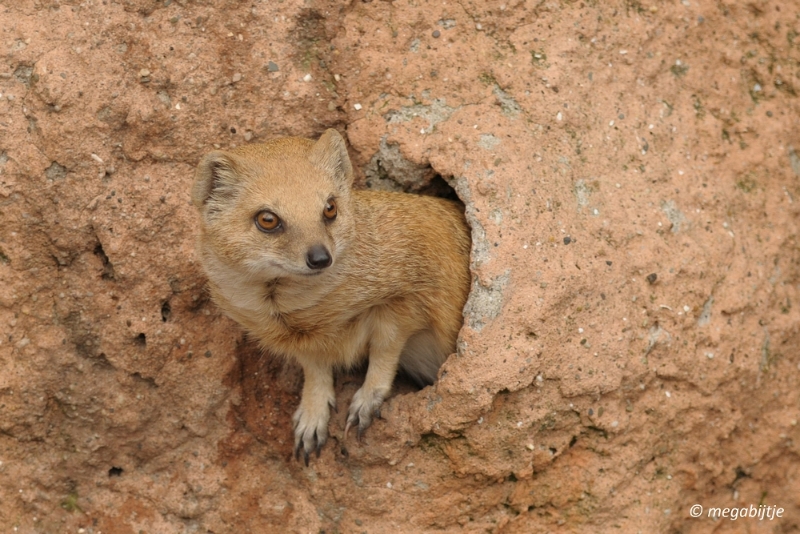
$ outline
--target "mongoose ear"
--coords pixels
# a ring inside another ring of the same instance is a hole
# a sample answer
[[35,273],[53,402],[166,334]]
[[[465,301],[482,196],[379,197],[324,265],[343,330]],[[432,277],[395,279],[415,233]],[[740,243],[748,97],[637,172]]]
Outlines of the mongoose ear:
[[349,187],[353,181],[353,170],[346,147],[345,142],[341,135],[334,129],[327,129],[317,142],[313,145],[309,158],[312,164],[331,173],[336,180],[341,182],[342,185]]
[[195,180],[192,190],[192,201],[196,208],[202,211],[207,205],[210,209],[218,200],[228,198],[234,194],[237,181],[237,172],[235,158],[231,155],[222,151],[212,151],[204,156],[198,165],[196,172]]

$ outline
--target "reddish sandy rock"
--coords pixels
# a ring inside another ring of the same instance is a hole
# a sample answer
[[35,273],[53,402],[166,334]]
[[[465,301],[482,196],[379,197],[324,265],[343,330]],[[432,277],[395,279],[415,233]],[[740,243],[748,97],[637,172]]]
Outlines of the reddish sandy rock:
[[[800,154],[800,28],[797,7],[778,2],[673,3],[316,1],[24,0],[0,6],[0,478],[0,526],[8,532],[608,532],[788,532],[800,525]],[[194,167],[204,152],[285,135],[316,136],[330,126],[347,136],[359,186],[446,194],[450,185],[465,204],[473,236],[473,286],[458,347],[433,386],[417,392],[402,380],[361,443],[342,439],[346,409],[364,374],[339,374],[331,441],[308,468],[292,459],[291,419],[303,379],[297,366],[261,353],[208,299],[193,250],[197,214],[188,203]],[[752,505],[784,508],[781,518],[711,522],[707,510]],[[704,506],[702,518],[689,517],[694,504]]]

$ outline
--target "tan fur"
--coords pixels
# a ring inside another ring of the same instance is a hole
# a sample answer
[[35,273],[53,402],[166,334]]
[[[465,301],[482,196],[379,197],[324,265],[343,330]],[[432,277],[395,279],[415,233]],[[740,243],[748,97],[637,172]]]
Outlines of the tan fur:
[[[351,403],[346,427],[357,425],[359,435],[370,423],[390,389],[399,364],[420,383],[432,383],[441,364],[453,351],[462,322],[462,311],[470,286],[469,262],[470,238],[463,212],[457,204],[443,199],[396,193],[351,190],[353,175],[343,140],[335,130],[328,130],[316,143],[307,139],[283,138],[261,145],[247,145],[228,152],[210,152],[199,164],[191,199],[202,215],[198,249],[214,301],[269,351],[295,360],[303,367],[305,380],[301,403],[294,416],[296,454],[319,450],[326,440],[330,406],[334,406],[333,368],[353,366],[369,357],[367,377]],[[268,234],[255,227],[255,215],[266,208],[282,219],[283,231]],[[311,269],[305,261],[310,247],[319,245],[329,251],[332,262],[326,269]],[[333,197],[339,212],[333,222],[323,219],[323,207]]]

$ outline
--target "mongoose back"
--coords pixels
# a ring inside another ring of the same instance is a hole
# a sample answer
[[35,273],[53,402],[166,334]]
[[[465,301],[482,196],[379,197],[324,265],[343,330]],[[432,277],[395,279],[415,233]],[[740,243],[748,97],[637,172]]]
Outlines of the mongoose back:
[[317,142],[300,138],[284,138],[207,154],[198,165],[191,199],[201,215],[198,255],[208,277],[211,296],[219,307],[271,353],[296,360],[303,367],[304,379],[301,402],[293,417],[296,457],[319,451],[327,440],[330,409],[335,406],[333,369],[347,368],[369,358],[366,379],[351,401],[345,432],[356,426],[358,438],[370,424],[391,388],[398,366],[420,384],[432,384],[443,361],[456,350],[456,340],[463,321],[462,311],[470,288],[470,236],[462,208],[453,201],[402,193],[352,190],[353,172],[343,139],[336,130],[328,129]]

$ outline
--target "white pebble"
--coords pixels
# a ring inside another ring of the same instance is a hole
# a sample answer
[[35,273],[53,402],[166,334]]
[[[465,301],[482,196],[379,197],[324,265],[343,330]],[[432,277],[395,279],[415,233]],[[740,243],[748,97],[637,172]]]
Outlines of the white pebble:
[[357,103],[353,106],[356,111],[360,111],[362,109],[362,105],[359,103]]
[[303,81],[305,82],[309,82],[313,79],[312,78],[311,74],[307,74],[303,77]]
[[92,153],[91,156],[91,158],[97,162],[102,164],[103,162],[103,160],[96,154]]
[[559,121],[561,121],[563,117],[562,113],[560,112],[558,112],[556,116],[556,120]]

